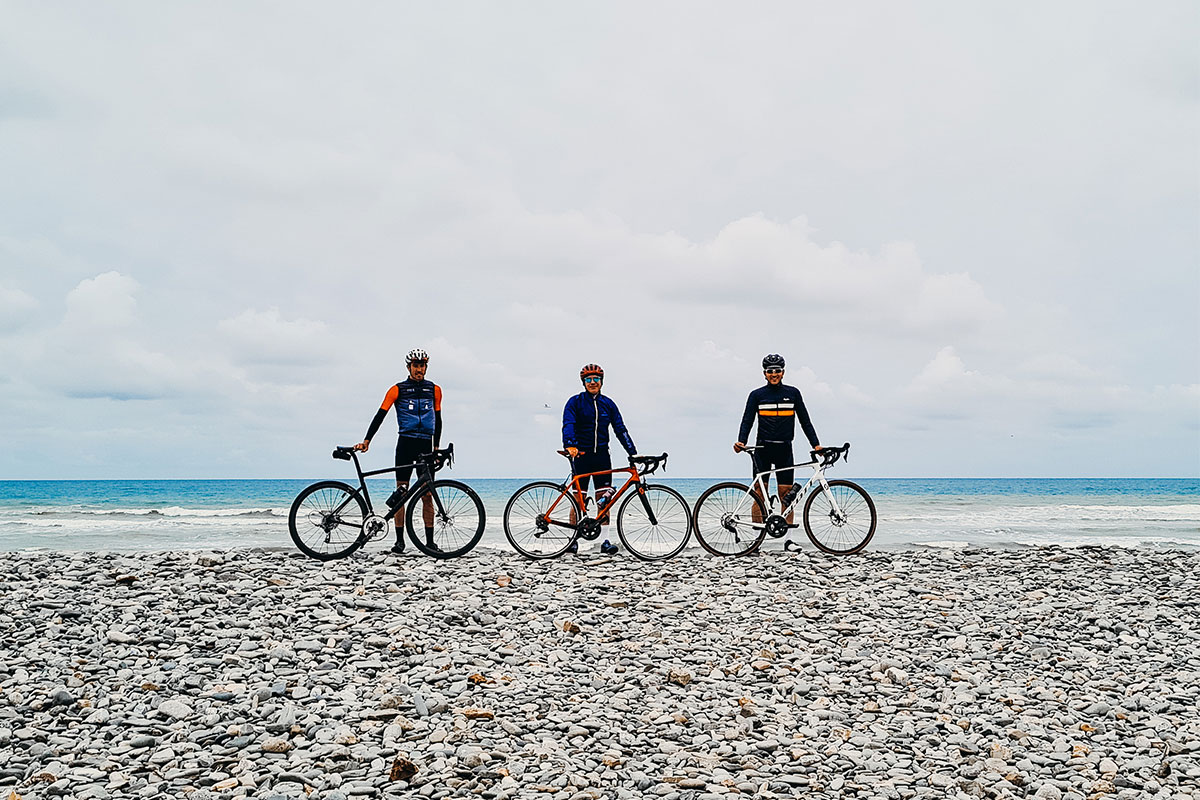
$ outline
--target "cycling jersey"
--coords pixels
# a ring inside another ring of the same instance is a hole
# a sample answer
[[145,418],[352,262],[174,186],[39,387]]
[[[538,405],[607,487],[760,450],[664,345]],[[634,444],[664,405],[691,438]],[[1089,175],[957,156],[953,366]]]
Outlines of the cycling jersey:
[[379,410],[371,423],[366,436],[367,441],[372,439],[389,410],[395,407],[399,437],[417,439],[431,439],[436,447],[440,441],[441,429],[441,409],[442,393],[440,387],[428,380],[415,381],[410,378],[391,387],[386,394]]
[[382,406],[386,410],[389,402],[394,403],[400,436],[415,438],[434,437],[436,424],[436,413],[441,411],[441,388],[429,380],[414,381],[410,378],[395,385],[388,393]]
[[636,449],[615,402],[601,394],[592,395],[585,390],[567,401],[564,409],[562,439],[564,447],[575,447],[585,452],[599,452],[608,450],[610,425],[629,455],[636,455]]
[[768,384],[752,391],[748,397],[737,441],[745,443],[756,418],[758,425],[756,444],[783,442],[790,443],[794,440],[795,422],[799,417],[801,426],[811,446],[815,448],[820,444],[798,389],[782,384],[772,386]]

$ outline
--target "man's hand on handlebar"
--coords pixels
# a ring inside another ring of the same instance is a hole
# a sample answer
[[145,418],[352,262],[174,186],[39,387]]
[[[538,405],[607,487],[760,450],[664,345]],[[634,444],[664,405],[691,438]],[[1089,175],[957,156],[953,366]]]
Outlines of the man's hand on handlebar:
[[735,442],[733,445],[733,449],[735,453],[739,453],[743,451],[745,447],[745,442]]
[[370,440],[365,440],[353,446],[353,450],[366,453],[369,449]]
[[572,458],[576,458],[579,456],[581,451],[577,448],[573,446],[569,446],[565,448],[568,455]]

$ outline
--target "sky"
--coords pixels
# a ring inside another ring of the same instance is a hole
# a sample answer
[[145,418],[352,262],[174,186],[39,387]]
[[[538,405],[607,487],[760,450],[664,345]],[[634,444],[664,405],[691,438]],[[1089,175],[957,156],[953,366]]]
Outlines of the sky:
[[[1193,2],[629,3],[0,3],[0,479],[311,478],[344,474],[330,448],[359,441],[388,387],[405,377],[403,354],[421,346],[444,393],[445,440],[456,443],[456,477],[561,477],[561,412],[584,363],[597,362],[641,452],[671,454],[668,476],[740,477],[750,461],[731,451],[748,392],[762,384],[762,355],[782,353],[824,444],[854,444],[842,477],[1200,476],[1200,8]],[[387,422],[367,463],[389,466],[394,422]]]

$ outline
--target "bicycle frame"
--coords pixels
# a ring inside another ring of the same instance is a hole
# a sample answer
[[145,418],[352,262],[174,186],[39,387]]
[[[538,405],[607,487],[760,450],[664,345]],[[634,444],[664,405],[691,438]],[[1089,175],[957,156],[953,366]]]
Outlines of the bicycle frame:
[[[797,490],[793,484],[794,497],[789,504],[778,512],[780,516],[786,517],[794,513],[801,501],[815,484],[819,484],[828,494],[832,505],[838,514],[843,513],[830,489],[824,474],[824,466],[818,458],[812,461],[787,467],[778,468],[756,473],[750,487],[750,491],[734,510],[734,514],[746,513],[742,503],[749,503],[749,494],[755,494],[763,501],[768,515],[773,514],[777,497],[768,492],[769,476],[781,471],[809,466],[813,468],[814,474]],[[764,522],[754,523],[750,526],[755,529]],[[790,527],[799,527],[799,525],[792,523]]]
[[[356,451],[350,450],[349,452],[358,476],[359,488],[370,515],[375,513],[365,478],[389,473],[396,474],[401,469],[412,467],[416,470],[416,479],[397,500],[394,494],[388,498],[390,502],[386,503],[386,512],[383,516],[390,518],[410,499],[420,492],[425,486],[433,481],[433,471],[429,464],[420,461],[409,464],[367,471],[363,471]],[[444,514],[445,510],[442,506],[441,499],[436,492],[432,494],[438,514]],[[349,497],[343,504],[333,511],[338,514],[350,501]]]
[[[547,524],[577,530],[580,520],[573,523],[557,522],[550,517],[564,497],[572,494],[582,510],[585,508],[586,495],[581,486],[581,479],[602,475],[614,475],[620,473],[629,473],[629,476],[619,490],[613,492],[603,506],[596,506],[595,518],[599,518],[608,512],[632,485],[638,485],[638,492],[643,492],[641,478],[635,466],[633,466],[582,474],[569,474],[567,480],[563,482],[560,495],[545,512]],[[647,510],[653,522],[653,512],[648,508]]]

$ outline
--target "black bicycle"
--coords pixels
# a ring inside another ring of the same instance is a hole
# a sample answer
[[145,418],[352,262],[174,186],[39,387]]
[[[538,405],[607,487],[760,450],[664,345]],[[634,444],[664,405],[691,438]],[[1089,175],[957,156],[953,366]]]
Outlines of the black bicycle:
[[[484,507],[476,492],[461,482],[434,478],[434,472],[453,463],[453,444],[422,456],[413,464],[363,472],[354,447],[336,447],[332,454],[335,459],[353,461],[359,482],[358,489],[341,481],[320,481],[304,489],[293,502],[289,515],[289,527],[292,539],[300,551],[313,558],[326,561],[349,556],[369,541],[378,540],[388,534],[393,516],[406,502],[405,525],[409,539],[419,551],[436,558],[453,558],[469,552],[481,539],[486,523]],[[386,501],[386,512],[380,516],[374,512],[366,482],[367,477],[395,472],[406,467],[415,467],[415,480],[409,488],[396,490]],[[432,533],[427,532],[426,523],[432,517]]]

